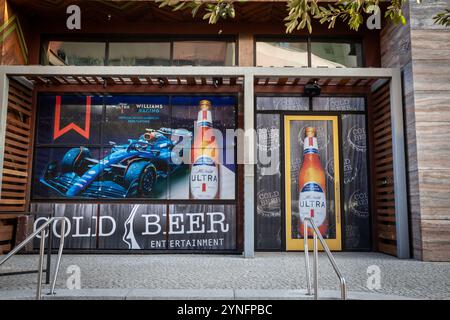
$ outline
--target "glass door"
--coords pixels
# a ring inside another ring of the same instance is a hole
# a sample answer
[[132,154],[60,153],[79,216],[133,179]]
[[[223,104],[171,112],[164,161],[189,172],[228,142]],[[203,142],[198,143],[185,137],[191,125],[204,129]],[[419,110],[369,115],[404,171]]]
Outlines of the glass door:
[[[313,218],[321,233],[331,250],[342,250],[341,233],[340,188],[339,140],[338,125],[338,116],[300,116],[284,115],[284,134],[285,190],[286,236],[286,250],[304,250],[304,219],[307,215]],[[308,229],[308,237],[312,239],[312,230]]]

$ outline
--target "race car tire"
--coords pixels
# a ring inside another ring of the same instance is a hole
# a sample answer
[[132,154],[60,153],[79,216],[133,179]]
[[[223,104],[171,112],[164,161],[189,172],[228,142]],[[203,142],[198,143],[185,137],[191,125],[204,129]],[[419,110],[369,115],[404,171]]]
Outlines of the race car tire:
[[149,196],[152,191],[157,178],[156,173],[156,169],[154,165],[146,161],[135,161],[128,165],[124,177],[125,187],[129,188],[135,183],[137,183],[137,192],[139,196]]
[[85,159],[91,157],[91,154],[88,148],[82,147],[77,148],[73,148],[68,151],[64,156],[61,163],[61,169],[62,173],[66,173],[73,172],[81,176],[84,172],[84,167]]

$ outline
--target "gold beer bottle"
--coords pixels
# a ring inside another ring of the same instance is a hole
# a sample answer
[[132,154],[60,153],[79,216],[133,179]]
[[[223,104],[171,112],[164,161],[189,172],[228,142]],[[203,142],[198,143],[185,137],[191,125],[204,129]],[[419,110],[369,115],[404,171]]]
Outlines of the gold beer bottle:
[[213,127],[211,109],[211,102],[208,100],[202,100],[200,103],[200,109],[198,113],[198,118],[195,126],[194,139],[192,146],[191,155],[190,192],[190,199],[217,199],[219,196],[219,162],[217,142],[213,133]]
[[[325,237],[328,231],[328,225],[326,199],[326,183],[325,172],[320,160],[316,135],[316,129],[313,127],[307,127],[305,133],[303,157],[302,165],[300,169],[298,185],[299,195],[300,229],[300,235],[304,238],[304,218],[307,216],[312,217],[318,228],[321,234]],[[308,236],[312,236],[312,229],[308,227]]]

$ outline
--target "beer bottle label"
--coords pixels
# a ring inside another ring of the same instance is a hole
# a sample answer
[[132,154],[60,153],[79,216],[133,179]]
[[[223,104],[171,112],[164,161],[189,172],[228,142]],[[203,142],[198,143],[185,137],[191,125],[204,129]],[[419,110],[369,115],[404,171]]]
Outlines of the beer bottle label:
[[300,192],[299,197],[299,209],[301,221],[304,221],[305,217],[312,217],[317,227],[321,226],[324,222],[326,217],[326,199],[325,194],[323,190],[320,185],[314,182],[307,182],[303,187]]
[[306,137],[304,141],[304,155],[309,154],[318,154],[318,145],[317,138],[315,137]]
[[197,127],[207,127],[211,128],[212,126],[212,118],[211,111],[207,110],[202,110],[198,112]]
[[217,195],[219,183],[218,167],[212,158],[205,156],[200,156],[194,163],[191,168],[190,189],[192,196],[196,199],[214,199]]

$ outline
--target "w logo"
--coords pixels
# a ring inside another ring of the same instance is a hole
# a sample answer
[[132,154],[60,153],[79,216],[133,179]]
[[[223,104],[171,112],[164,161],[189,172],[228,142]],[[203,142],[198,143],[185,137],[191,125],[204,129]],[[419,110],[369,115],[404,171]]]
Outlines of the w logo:
[[88,140],[90,137],[90,129],[91,107],[91,97],[89,96],[86,97],[86,101],[85,122],[84,129],[80,128],[79,126],[72,122],[63,128],[60,128],[61,110],[61,96],[56,96],[55,112],[54,129],[54,134],[53,139],[55,140],[61,136],[72,130],[76,131],[79,134]]

